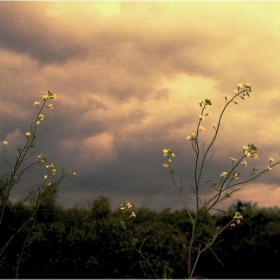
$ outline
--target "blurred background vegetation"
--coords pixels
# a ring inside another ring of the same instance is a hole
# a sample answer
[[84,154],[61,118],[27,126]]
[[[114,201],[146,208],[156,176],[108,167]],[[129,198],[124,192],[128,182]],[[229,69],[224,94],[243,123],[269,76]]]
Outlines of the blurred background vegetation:
[[[77,208],[65,209],[56,203],[56,192],[41,206],[35,227],[28,241],[18,272],[18,278],[155,278],[152,273],[131,245],[120,222],[123,217],[120,210],[112,210],[108,198],[102,196],[94,200],[88,209]],[[213,251],[207,251],[200,261],[196,275],[207,278],[279,278],[280,250],[280,208],[258,208],[256,204],[239,201],[228,209],[232,217],[237,210],[241,213],[244,218],[240,224],[227,230],[220,236],[218,244],[213,247]],[[142,247],[142,253],[150,262],[159,278],[185,278],[187,274],[186,246],[188,242],[190,228],[185,210],[175,211],[168,209],[157,211],[145,208],[133,209],[138,217],[126,221],[126,226],[130,234]],[[29,217],[34,209],[28,200],[15,203],[9,202],[4,218],[4,225],[0,233],[0,244],[1,248],[21,222]],[[17,259],[28,231],[27,226],[16,237],[2,256],[0,260],[0,272],[1,278],[14,278],[15,274]],[[208,216],[202,233],[210,236],[215,228],[226,223],[231,218],[224,215],[213,214]],[[147,237],[145,243],[140,241]]]

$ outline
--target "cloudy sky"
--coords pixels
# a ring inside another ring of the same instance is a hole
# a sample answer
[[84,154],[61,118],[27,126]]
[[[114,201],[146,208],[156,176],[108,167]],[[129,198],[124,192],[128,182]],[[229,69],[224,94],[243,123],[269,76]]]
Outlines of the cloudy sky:
[[[209,98],[213,104],[209,110],[212,114],[203,122],[206,130],[202,132],[206,143],[213,133],[212,123],[216,123],[220,111],[225,103],[225,95],[231,96],[238,83],[251,83],[253,91],[251,98],[227,109],[220,136],[215,146],[215,152],[206,174],[207,179],[214,179],[231,166],[230,157],[242,156],[242,146],[252,142],[259,148],[259,160],[249,159],[248,171],[254,165],[267,167],[269,157],[280,158],[280,128],[279,124],[280,66],[280,2],[67,2],[0,2],[0,116],[1,120],[0,141],[9,140],[8,156],[11,162],[15,155],[15,147],[24,142],[24,136],[37,112],[33,103],[40,100],[42,93],[48,90],[57,94],[53,110],[48,110],[41,125],[48,128],[36,143],[38,152],[65,169],[75,168],[77,176],[65,180],[60,187],[59,202],[66,206],[87,206],[96,196],[103,195],[109,197],[114,207],[128,199],[137,206],[145,206],[155,209],[180,208],[181,203],[166,170],[162,166],[165,160],[162,154],[162,148],[171,148],[176,155],[172,164],[180,181],[186,186],[193,183],[193,152],[186,136],[194,132],[200,111],[199,100]],[[244,186],[242,190],[226,201],[227,206],[238,199],[257,202],[259,206],[280,206],[279,168],[276,167],[255,182]],[[41,178],[34,169],[13,192],[14,199],[20,197],[29,186]],[[1,176],[5,176],[5,161],[0,156]],[[184,194],[184,201],[191,206],[190,192]],[[210,189],[205,186],[208,197]]]

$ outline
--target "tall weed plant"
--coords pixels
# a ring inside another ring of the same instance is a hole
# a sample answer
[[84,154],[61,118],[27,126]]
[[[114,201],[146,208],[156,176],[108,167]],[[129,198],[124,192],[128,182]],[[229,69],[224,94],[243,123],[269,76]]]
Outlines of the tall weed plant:
[[7,225],[7,222],[5,216],[12,190],[28,175],[28,171],[32,168],[39,165],[43,168],[45,174],[42,176],[41,180],[37,181],[34,186],[29,188],[28,199],[33,209],[32,213],[29,218],[15,228],[7,240],[0,240],[0,263],[4,260],[6,251],[17,235],[25,229],[28,228],[26,237],[16,258],[15,273],[15,278],[19,277],[20,264],[24,254],[25,248],[30,244],[34,227],[36,223],[36,218],[44,202],[56,192],[59,185],[64,178],[69,175],[77,175],[73,168],[67,171],[62,168],[59,172],[56,163],[49,161],[46,157],[36,150],[35,140],[38,140],[47,128],[41,128],[42,124],[45,119],[44,110],[52,110],[54,106],[51,102],[58,98],[55,94],[49,91],[43,94],[41,101],[35,101],[33,106],[37,109],[37,113],[35,115],[35,119],[25,133],[25,143],[15,148],[17,153],[14,161],[10,162],[7,155],[9,144],[7,140],[3,140],[1,150],[3,155],[2,159],[5,160],[9,170],[8,174],[1,185],[0,200],[0,231],[4,229]]
[[[187,244],[184,251],[186,255],[187,278],[197,278],[196,271],[201,256],[207,251],[211,251],[220,263],[221,261],[213,250],[213,246],[216,245],[217,238],[227,229],[233,228],[237,226],[241,223],[243,218],[242,213],[236,211],[233,216],[221,210],[220,203],[229,198],[236,192],[240,190],[242,185],[253,181],[268,172],[274,167],[280,163],[280,161],[276,161],[271,157],[268,158],[268,163],[265,168],[260,170],[256,165],[249,167],[251,163],[249,159],[258,160],[258,148],[252,143],[244,143],[244,146],[240,147],[240,155],[229,159],[233,165],[228,169],[220,170],[218,180],[210,179],[204,180],[206,167],[212,164],[211,160],[214,154],[213,148],[221,130],[221,125],[227,108],[232,105],[238,105],[240,100],[245,101],[251,97],[252,93],[252,86],[247,82],[246,84],[239,84],[235,90],[233,96],[225,96],[225,104],[220,113],[216,123],[211,124],[214,132],[207,143],[203,141],[201,136],[206,128],[203,125],[204,120],[211,114],[208,110],[212,105],[212,101],[209,99],[199,101],[199,105],[200,109],[198,121],[194,132],[185,138],[189,141],[195,156],[194,164],[193,183],[186,188],[182,182],[178,183],[175,170],[171,167],[175,154],[172,149],[167,148],[163,149],[163,155],[166,159],[163,166],[168,172],[170,178],[175,189],[178,193],[183,206],[186,211],[187,215],[185,222],[191,225],[191,230],[187,234]],[[151,270],[155,278],[159,278],[153,269],[148,259],[143,252],[145,243],[148,237],[139,240],[131,236],[126,227],[126,223],[136,217],[136,213],[130,210],[133,205],[127,201],[121,205],[120,209],[124,214],[124,218],[121,223],[133,248],[138,252],[147,268]],[[210,236],[203,233],[205,223],[207,223],[207,215],[214,210],[222,212],[229,217],[228,222],[221,226],[213,225],[212,233]],[[192,209],[185,204],[183,199],[185,195],[189,196],[191,194],[194,199],[194,209]],[[211,196],[206,198],[201,195],[211,188]],[[244,176],[244,171],[248,172],[248,176]],[[217,173],[212,176],[217,178]],[[243,169],[242,173],[239,169]]]

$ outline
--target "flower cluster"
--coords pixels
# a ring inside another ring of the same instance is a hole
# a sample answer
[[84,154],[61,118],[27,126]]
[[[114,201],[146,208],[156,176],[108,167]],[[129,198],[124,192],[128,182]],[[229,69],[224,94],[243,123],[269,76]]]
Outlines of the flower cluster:
[[[48,93],[43,93],[43,97],[42,95],[43,101],[43,105],[40,109],[39,105],[42,103],[39,101],[35,101],[34,104],[40,111],[41,113],[42,107],[44,107],[49,109],[53,109],[53,104],[46,105],[47,100],[53,99],[57,99],[57,98],[56,94],[52,93],[49,90]],[[43,119],[44,121],[44,115],[40,113],[37,118],[36,123],[36,125],[38,125],[40,124]],[[27,135],[26,136],[27,138]]]
[[72,167],[68,172],[70,175],[75,176],[76,176],[76,172]]
[[252,89],[250,84],[248,83],[244,84],[238,84],[238,88],[237,89],[239,93],[241,92],[248,96],[249,98],[250,96],[250,92],[252,92]]
[[[250,97],[250,94],[252,91],[251,85],[249,83],[243,84],[239,83],[236,90],[234,90],[234,94],[239,96],[240,98],[244,100],[248,97]],[[238,102],[236,101],[233,102],[238,105]]]
[[205,101],[201,101],[203,100],[199,101],[200,108],[201,107],[207,108],[208,105],[212,105],[212,103],[210,99],[205,99]]
[[[258,158],[258,150],[256,146],[252,143],[250,144],[247,145],[249,146],[243,146],[242,149],[243,147],[243,152],[245,157],[251,157]],[[244,159],[240,164],[240,165],[244,165],[246,168],[248,164],[246,160]],[[237,160],[232,158],[231,158],[233,163],[235,163],[233,162]],[[254,172],[256,171],[255,169]]]
[[243,146],[244,155],[246,155],[246,157],[251,157],[258,158],[258,153],[257,149],[258,150],[256,146],[252,143],[250,144],[247,145],[249,146]]
[[187,136],[186,139],[192,141],[194,141],[196,138],[195,134],[193,132],[192,134]]
[[[127,212],[128,210],[128,209],[132,208],[132,204],[130,202],[126,201],[124,203],[120,205],[120,210],[124,212]],[[135,212],[132,211],[128,217],[127,219],[131,218],[135,218],[136,216]]]
[[175,157],[175,154],[171,151],[173,150],[167,149],[163,149],[163,154],[167,159],[167,163],[166,161],[163,165],[164,168],[168,168],[170,163],[172,162],[171,158]]
[[120,205],[120,210],[125,211],[126,211],[131,208],[132,208],[132,204],[130,202],[126,201],[124,201],[126,202]]
[[235,227],[237,225],[235,224],[240,224],[240,220],[243,219],[242,215],[238,212],[236,212],[234,217],[233,218],[234,222],[230,224],[231,227]]
[[236,212],[234,217],[232,218],[237,222],[235,223],[239,224],[241,219],[243,219],[242,215],[238,212]]
[[56,170],[56,165],[53,163],[49,164],[51,165],[46,165],[46,169],[50,169],[50,172],[52,176],[55,176],[56,174],[57,168]]
[[44,101],[50,99],[57,99],[57,98],[56,94],[52,93],[51,93],[49,90],[47,94],[43,93],[43,99]]

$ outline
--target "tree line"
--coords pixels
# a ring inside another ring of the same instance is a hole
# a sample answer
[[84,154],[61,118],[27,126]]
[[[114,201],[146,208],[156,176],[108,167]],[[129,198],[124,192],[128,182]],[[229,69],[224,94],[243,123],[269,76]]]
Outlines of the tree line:
[[[17,233],[0,260],[0,278],[31,278],[155,278],[150,266],[159,278],[186,278],[188,261],[186,251],[191,228],[191,224],[186,220],[187,216],[185,210],[173,211],[169,209],[157,211],[146,208],[133,209],[137,218],[126,220],[126,232],[122,225],[123,215],[120,209],[112,210],[108,198],[101,196],[94,200],[87,209],[77,208],[64,209],[55,202],[55,193],[40,206],[32,232],[27,239],[28,225]],[[254,203],[240,201],[229,207],[228,211],[232,216],[236,210],[242,214],[243,218],[240,224],[226,230],[219,238],[211,250],[206,251],[197,267],[197,275],[206,278],[279,278],[280,248],[280,208],[260,208]],[[0,243],[1,249],[17,229],[18,225],[32,214],[32,204],[27,201],[22,201],[15,203],[9,202],[3,220],[4,225],[0,233]],[[211,236],[213,228],[221,226],[230,220],[230,216],[218,214],[209,214],[203,226],[202,234]],[[139,255],[139,249],[149,264]],[[21,261],[18,265],[18,259],[21,254]]]

